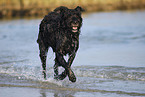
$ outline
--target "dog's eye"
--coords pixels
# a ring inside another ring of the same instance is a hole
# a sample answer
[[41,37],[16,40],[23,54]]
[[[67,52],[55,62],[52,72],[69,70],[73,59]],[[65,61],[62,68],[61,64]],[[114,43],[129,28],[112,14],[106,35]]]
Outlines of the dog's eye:
[[74,17],[79,18],[80,18],[80,15],[76,14],[75,13]]
[[81,13],[77,13],[78,16],[81,16]]

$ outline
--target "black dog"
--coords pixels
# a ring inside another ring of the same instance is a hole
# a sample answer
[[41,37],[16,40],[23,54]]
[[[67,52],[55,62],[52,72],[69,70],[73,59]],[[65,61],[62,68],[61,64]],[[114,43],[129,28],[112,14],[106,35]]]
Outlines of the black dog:
[[[79,46],[79,39],[80,29],[82,25],[81,11],[82,13],[83,9],[80,7],[79,6],[74,9],[69,9],[66,7],[61,6],[61,7],[56,8],[54,11],[45,16],[43,20],[41,21],[39,29],[39,33],[37,42],[39,45],[40,54],[40,58],[42,63],[43,71],[44,78],[46,78],[46,59],[49,46],[50,47],[52,48],[55,53],[56,59],[55,57],[54,74],[55,79],[59,79],[62,80],[68,75],[70,81],[75,82],[76,80],[76,78],[73,72],[70,67],[74,59]],[[58,66],[61,66],[66,69],[62,72],[59,76],[58,71]],[[63,57],[65,55],[69,54],[69,58],[67,62],[65,60]]]

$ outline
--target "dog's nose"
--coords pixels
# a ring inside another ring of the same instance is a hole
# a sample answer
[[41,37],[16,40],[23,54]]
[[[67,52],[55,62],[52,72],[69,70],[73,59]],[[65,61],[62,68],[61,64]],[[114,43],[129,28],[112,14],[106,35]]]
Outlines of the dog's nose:
[[77,21],[74,21],[74,24],[77,24]]
[[75,17],[74,17],[71,19],[75,22],[77,22],[77,18]]

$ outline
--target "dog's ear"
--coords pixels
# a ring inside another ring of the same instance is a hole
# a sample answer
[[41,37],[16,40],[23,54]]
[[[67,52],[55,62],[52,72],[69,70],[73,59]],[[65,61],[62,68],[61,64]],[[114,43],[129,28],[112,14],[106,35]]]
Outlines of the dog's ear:
[[68,11],[68,8],[63,6],[61,6],[57,8],[54,10],[54,12],[59,13],[64,13],[67,9]]
[[78,6],[74,9],[77,11],[84,12],[85,11],[82,7]]

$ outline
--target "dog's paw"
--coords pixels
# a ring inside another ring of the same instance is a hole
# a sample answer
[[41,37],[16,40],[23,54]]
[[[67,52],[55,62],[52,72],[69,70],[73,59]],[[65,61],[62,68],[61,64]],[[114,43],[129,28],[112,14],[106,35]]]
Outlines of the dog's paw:
[[68,73],[69,80],[72,82],[76,82],[76,78],[74,72],[70,69]]
[[61,73],[63,74],[58,75],[54,75],[54,79],[58,80],[62,80],[66,78],[67,74],[65,70],[64,72]]
[[42,74],[43,76],[46,81],[46,71],[44,70],[43,69]]

